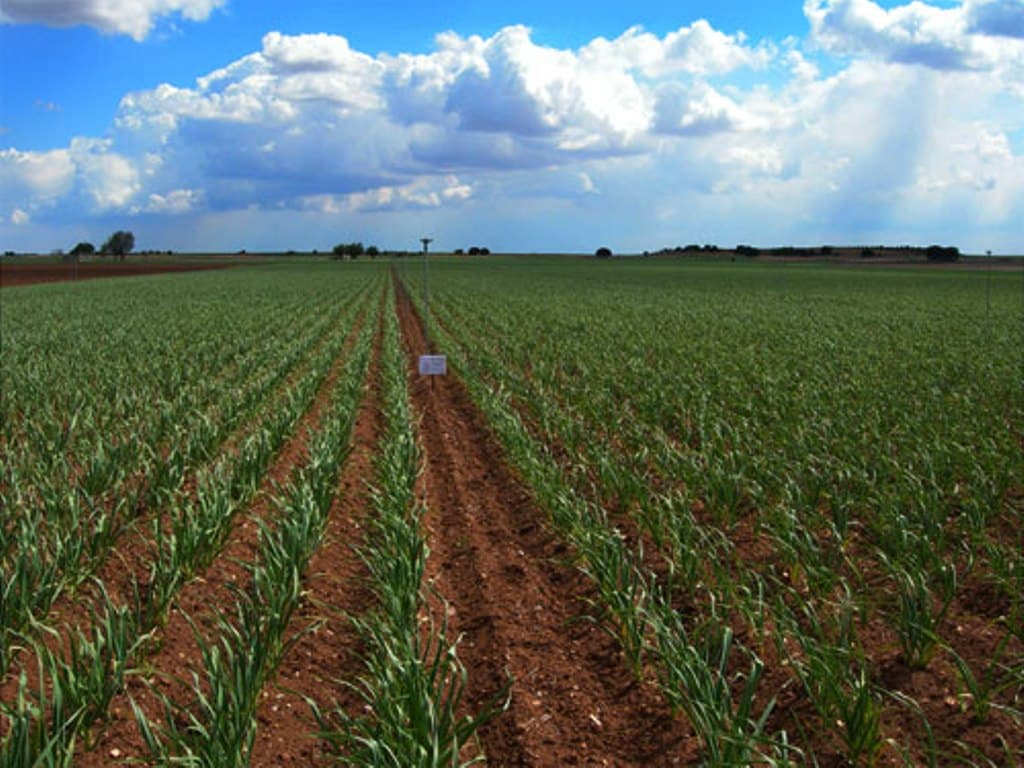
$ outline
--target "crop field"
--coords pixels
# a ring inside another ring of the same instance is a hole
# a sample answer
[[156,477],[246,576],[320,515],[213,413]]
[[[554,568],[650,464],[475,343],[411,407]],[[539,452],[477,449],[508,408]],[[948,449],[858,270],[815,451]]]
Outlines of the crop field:
[[[622,765],[1012,766],[1024,764],[1024,272],[878,268],[792,263],[498,257],[431,260],[428,296],[420,261],[262,263],[221,270],[3,288],[0,294],[0,766],[285,766]],[[447,376],[420,377],[415,358],[429,349],[448,356]]]

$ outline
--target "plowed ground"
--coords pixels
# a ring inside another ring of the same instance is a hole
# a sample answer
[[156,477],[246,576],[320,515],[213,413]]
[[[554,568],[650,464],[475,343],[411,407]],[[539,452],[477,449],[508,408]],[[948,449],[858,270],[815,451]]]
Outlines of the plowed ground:
[[480,737],[490,766],[669,765],[686,763],[697,756],[686,724],[672,717],[655,691],[629,675],[614,640],[587,618],[596,595],[568,561],[570,553],[548,529],[544,513],[531,500],[524,486],[505,462],[501,448],[461,381],[454,374],[428,379],[416,375],[416,356],[425,351],[423,328],[407,296],[399,289],[398,302],[401,328],[407,347],[412,398],[419,418],[426,465],[421,492],[426,496],[429,547],[428,575],[448,602],[449,631],[464,636],[458,652],[467,669],[472,706],[479,707],[512,677],[510,711],[483,729]]
[[76,270],[74,265],[61,263],[28,264],[24,263],[0,263],[0,287],[10,287],[33,284],[79,280],[212,270],[237,266],[237,263],[158,263],[80,263]]

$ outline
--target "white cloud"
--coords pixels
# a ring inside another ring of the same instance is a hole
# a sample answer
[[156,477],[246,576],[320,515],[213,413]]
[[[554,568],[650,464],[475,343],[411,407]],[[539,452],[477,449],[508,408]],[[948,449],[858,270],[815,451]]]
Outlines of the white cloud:
[[660,38],[635,29],[612,41],[597,41],[576,51],[536,45],[526,27],[510,26],[488,38],[442,33],[433,54],[372,57],[354,50],[343,37],[323,34],[288,36],[273,31],[263,38],[261,49],[198,79],[193,87],[167,84],[123,97],[116,123],[122,143],[130,141],[166,159],[154,180],[168,188],[204,188],[208,204],[220,209],[255,203],[270,207],[295,199],[399,189],[423,175],[564,165],[599,157],[627,156],[648,150],[658,114],[661,83],[669,83],[690,112],[676,115],[671,131],[683,135],[751,127],[750,118],[697,75],[765,64],[770,55],[765,47],[750,48],[740,36],[723,35],[701,21]]
[[140,175],[135,165],[129,158],[111,151],[111,141],[102,140],[78,138],[72,141],[70,153],[76,166],[82,191],[87,195],[96,211],[103,211],[125,207],[141,189]]
[[109,34],[126,34],[138,41],[145,39],[151,31],[158,18],[175,14],[191,21],[205,21],[213,10],[223,5],[227,0],[0,0],[0,21],[11,23],[35,23],[58,27],[87,25]]
[[144,207],[138,208],[133,212],[139,212],[180,215],[194,210],[201,205],[203,197],[201,191],[189,189],[176,189],[164,194],[151,193],[148,197],[147,203]]
[[42,152],[8,149],[0,151],[0,188],[4,191],[3,196],[11,195],[24,198],[27,203],[44,203],[52,201],[64,195],[71,189],[75,174],[75,165],[68,150],[54,150]]
[[947,8],[931,5],[918,0],[886,10],[872,0],[804,0],[804,12],[811,24],[813,39],[826,50],[842,54],[871,54],[893,63],[914,64],[940,70],[996,70],[1007,66],[1018,67],[1024,59],[1019,39],[1024,39],[1024,16],[1018,3],[1007,0],[978,0]]
[[313,195],[301,199],[299,208],[327,214],[352,213],[377,213],[437,209],[445,205],[464,203],[472,198],[474,191],[472,185],[461,182],[457,176],[451,175],[437,179],[422,178],[405,185],[381,186],[371,190],[344,195]]
[[676,84],[670,84],[659,90],[656,108],[656,119],[654,127],[660,132],[685,136],[706,136],[711,134],[741,130],[751,125],[751,118],[734,100],[705,84],[687,88]]
[[24,210],[15,207],[10,216],[10,221],[13,225],[18,226],[25,224],[29,221],[30,217]]
[[747,46],[745,36],[741,33],[730,35],[716,30],[706,21],[702,19],[660,38],[635,26],[613,41],[597,38],[580,50],[580,59],[590,65],[638,70],[650,78],[681,72],[697,75],[721,75],[743,68],[761,68],[767,65],[774,56],[773,46],[763,44],[755,48]]
[[[266,211],[277,221],[322,221],[443,219],[449,223],[482,215],[497,228],[503,216],[583,217],[648,233],[688,222],[699,230],[689,240],[762,239],[753,228],[765,227],[771,240],[912,238],[913,233],[983,222],[997,231],[1024,207],[1024,169],[1013,140],[1023,128],[1018,102],[1024,90],[1024,43],[1015,37],[1013,10],[980,1],[948,9],[919,2],[886,10],[868,0],[812,0],[806,4],[813,42],[753,43],[699,21],[660,37],[637,28],[572,49],[538,45],[526,27],[510,26],[489,37],[440,34],[433,53],[369,56],[336,35],[265,35],[259,49],[189,83],[167,84],[125,95],[106,139],[77,139],[67,148],[44,152],[0,151],[0,211],[20,208],[34,220],[117,214],[242,220]],[[520,221],[504,225],[513,237],[539,237],[553,227],[534,229]],[[733,235],[738,210],[752,231]]]

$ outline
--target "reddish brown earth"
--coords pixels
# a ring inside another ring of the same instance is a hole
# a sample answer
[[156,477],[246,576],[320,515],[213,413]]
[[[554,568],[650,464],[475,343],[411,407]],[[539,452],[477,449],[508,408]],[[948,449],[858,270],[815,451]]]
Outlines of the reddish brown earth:
[[189,262],[171,263],[101,263],[91,262],[78,264],[76,272],[74,264],[56,263],[4,263],[0,260],[0,287],[12,287],[21,285],[78,280],[160,274],[221,269],[237,266],[239,264],[226,262],[212,263],[193,263]]
[[130,677],[125,690],[115,697],[110,708],[110,718],[89,751],[79,750],[76,765],[91,768],[144,758],[147,752],[130,705],[133,698],[153,723],[162,723],[162,711],[158,700],[150,689],[150,683],[177,703],[187,703],[192,695],[177,678],[188,676],[188,671],[201,669],[200,649],[188,617],[193,617],[200,632],[207,633],[214,626],[211,608],[229,612],[236,599],[231,587],[243,588],[250,580],[244,564],[253,562],[258,554],[259,520],[269,521],[272,510],[271,496],[275,487],[285,483],[296,468],[306,462],[308,433],[316,427],[327,407],[350,348],[364,319],[356,322],[345,345],[294,432],[277,454],[249,508],[238,513],[225,547],[207,571],[184,586],[177,597],[166,624],[156,635],[157,650],[143,661],[147,674]]
[[428,511],[426,521],[430,551],[428,574],[448,603],[449,634],[463,636],[458,654],[467,668],[471,708],[478,708],[497,694],[509,676],[513,679],[510,710],[480,731],[480,742],[491,766],[636,765],[671,765],[688,763],[697,757],[696,744],[685,721],[673,718],[652,686],[636,681],[627,670],[615,641],[588,617],[594,590],[569,562],[570,552],[549,530],[545,517],[503,458],[503,451],[460,380],[453,374],[428,381],[415,374],[415,356],[424,350],[422,327],[407,297],[399,290],[398,301],[401,326],[407,345],[410,381],[415,409],[422,421],[421,432],[426,467],[423,482]]

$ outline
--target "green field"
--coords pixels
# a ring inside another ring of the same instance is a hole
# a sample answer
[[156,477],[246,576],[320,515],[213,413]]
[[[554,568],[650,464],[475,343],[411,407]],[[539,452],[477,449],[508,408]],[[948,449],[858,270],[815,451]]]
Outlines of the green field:
[[[588,618],[615,637],[624,667],[671,712],[701,765],[1013,765],[1024,761],[1024,327],[1024,272],[738,261],[497,257],[476,260],[438,257],[429,264],[429,335],[503,447],[493,462],[511,467],[567,551],[559,565],[585,574],[592,596]],[[357,621],[365,646],[366,673],[351,681],[378,711],[347,722],[330,695],[309,708],[310,732],[329,727],[331,749],[362,764],[379,764],[389,749],[407,765],[423,744],[436,743],[448,764],[489,748],[485,721],[508,705],[495,700],[474,723],[448,688],[466,672],[442,622],[431,623],[432,639],[417,638],[430,598],[424,580],[432,547],[421,520],[433,511],[414,494],[427,422],[409,401],[416,377],[403,378],[404,355],[420,351],[399,331],[393,287],[403,285],[424,318],[424,271],[421,261],[309,262],[264,263],[221,271],[7,288],[0,295],[0,561],[2,565],[0,765],[91,765],[118,706],[139,719],[139,755],[160,763],[192,755],[199,764],[252,765],[259,691],[269,688],[297,630],[288,618],[305,601],[310,559],[320,547],[360,545],[378,605]],[[151,684],[184,589],[201,590],[242,520],[259,517],[245,597],[202,628],[195,683],[165,718],[131,687]],[[375,487],[365,541],[337,542],[326,536],[359,407],[373,387],[383,415],[368,481]],[[213,703],[202,694],[231,688]],[[468,664],[467,696],[477,679]]]

